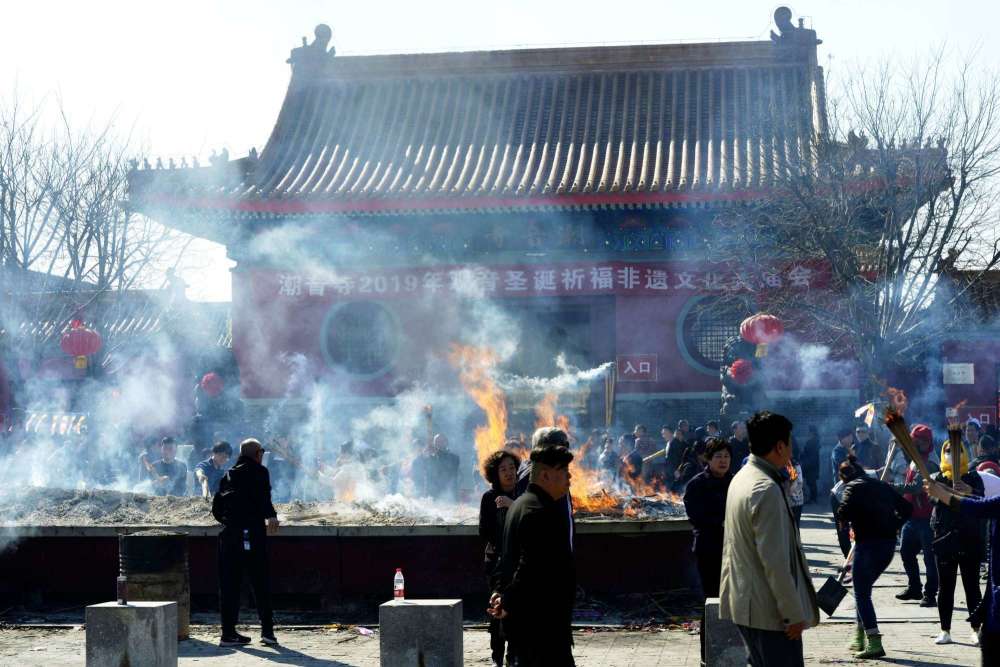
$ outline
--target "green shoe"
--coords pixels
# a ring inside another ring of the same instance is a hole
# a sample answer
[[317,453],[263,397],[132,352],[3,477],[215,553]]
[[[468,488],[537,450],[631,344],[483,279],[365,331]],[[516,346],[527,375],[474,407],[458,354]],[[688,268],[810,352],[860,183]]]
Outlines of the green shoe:
[[880,634],[867,635],[867,649],[855,654],[855,659],[871,659],[884,657],[886,654],[882,645],[881,636]]
[[866,636],[864,628],[859,625],[855,627],[855,634],[853,639],[848,648],[851,653],[857,653],[864,650],[866,645]]

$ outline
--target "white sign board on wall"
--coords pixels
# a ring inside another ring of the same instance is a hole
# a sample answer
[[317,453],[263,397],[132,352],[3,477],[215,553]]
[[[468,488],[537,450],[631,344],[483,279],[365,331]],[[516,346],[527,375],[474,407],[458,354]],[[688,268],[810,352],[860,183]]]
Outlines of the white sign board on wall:
[[943,363],[943,383],[947,385],[966,384],[974,384],[974,363]]

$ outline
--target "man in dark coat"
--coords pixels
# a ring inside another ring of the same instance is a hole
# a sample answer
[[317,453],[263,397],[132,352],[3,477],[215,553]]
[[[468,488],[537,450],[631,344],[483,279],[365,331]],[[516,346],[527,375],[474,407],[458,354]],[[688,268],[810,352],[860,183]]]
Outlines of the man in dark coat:
[[240,602],[240,591],[244,569],[248,569],[261,626],[261,642],[268,645],[278,645],[274,633],[267,556],[267,536],[275,534],[278,528],[277,514],[272,504],[269,472],[262,464],[264,449],[256,439],[247,439],[240,444],[240,455],[236,464],[220,481],[219,490],[213,501],[212,515],[224,526],[219,535],[219,569],[222,635],[219,646],[233,646],[250,643],[250,638],[236,632]]
[[566,433],[559,429],[548,427],[535,431],[530,459],[532,463],[528,488],[514,503],[507,514],[497,589],[492,596],[489,612],[494,617],[503,619],[505,631],[517,660],[518,667],[573,667],[571,621],[576,589],[573,549],[573,522],[569,506],[563,499],[569,493],[570,473],[567,467],[573,458]]

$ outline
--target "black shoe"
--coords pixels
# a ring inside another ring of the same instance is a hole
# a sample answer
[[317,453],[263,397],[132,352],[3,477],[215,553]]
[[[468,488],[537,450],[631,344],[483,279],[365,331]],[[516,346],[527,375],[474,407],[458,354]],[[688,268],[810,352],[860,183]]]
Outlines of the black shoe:
[[241,646],[249,644],[252,641],[250,637],[234,632],[230,634],[223,634],[218,645],[221,647],[232,646]]
[[921,590],[908,588],[902,592],[894,596],[898,600],[921,600],[923,597],[920,591]]
[[921,607],[928,608],[932,608],[937,607],[936,598],[935,596],[926,596],[926,595],[921,598],[919,606]]
[[270,646],[278,646],[279,642],[275,636],[273,632],[269,634],[262,633],[260,640],[262,644]]

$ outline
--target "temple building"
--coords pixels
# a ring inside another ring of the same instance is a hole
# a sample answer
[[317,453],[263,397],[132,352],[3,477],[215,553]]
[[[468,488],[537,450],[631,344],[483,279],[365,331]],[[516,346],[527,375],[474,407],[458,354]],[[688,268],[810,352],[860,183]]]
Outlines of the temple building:
[[[542,377],[615,361],[613,377],[559,398],[583,425],[641,420],[651,424],[718,416],[722,350],[749,311],[732,306],[727,294],[765,295],[771,289],[822,290],[828,279],[823,266],[807,261],[780,266],[762,279],[715,260],[704,232],[735,206],[765,198],[787,163],[808,160],[813,141],[827,132],[823,70],[817,63],[817,36],[779,9],[776,33],[770,40],[334,57],[328,27],[318,26],[314,41],[291,52],[292,81],[266,147],[236,160],[220,155],[207,167],[137,169],[130,178],[132,206],[164,224],[225,245],[233,261],[233,344],[245,402],[265,405],[286,399],[317,378],[334,380],[346,402],[377,403],[433,378],[455,342],[477,342],[468,336],[493,305],[516,322],[522,335],[503,372]],[[803,373],[791,372],[768,390],[778,405],[795,400],[796,410],[844,414],[858,405],[855,374],[803,381]]]

